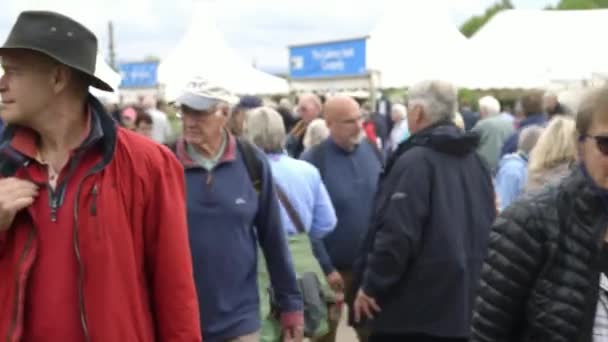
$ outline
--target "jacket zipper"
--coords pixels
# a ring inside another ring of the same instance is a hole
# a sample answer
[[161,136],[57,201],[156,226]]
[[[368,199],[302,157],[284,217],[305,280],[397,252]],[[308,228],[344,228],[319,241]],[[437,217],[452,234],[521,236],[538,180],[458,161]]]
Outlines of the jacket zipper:
[[[101,168],[96,168],[88,172],[81,180],[77,187],[73,216],[74,216],[74,224],[73,243],[79,271],[78,278],[78,296],[81,320],[85,341],[89,342],[90,338],[86,316],[84,300],[84,264],[83,264],[79,246],[79,208],[80,194],[82,190],[82,187],[87,178],[100,172],[104,168],[100,167]],[[92,192],[96,198],[97,195],[97,187],[95,185]],[[96,209],[96,207],[91,209]]]
[[20,279],[20,267],[24,262],[30,251],[35,234],[35,229],[36,228],[32,227],[29,233],[24,250],[19,260],[18,266],[16,271],[15,280],[15,287],[16,295],[15,293],[13,312],[13,317],[7,338],[7,342],[11,342],[14,333],[19,319],[19,304],[21,296],[20,285],[19,287]]
[[90,215],[93,216],[97,216],[97,201],[98,189],[97,184],[95,184],[91,192],[92,198],[92,202],[90,206]]
[[55,223],[57,220],[57,213],[59,205],[59,201],[58,197],[53,194],[53,190],[50,190],[49,188],[51,199],[51,222]]

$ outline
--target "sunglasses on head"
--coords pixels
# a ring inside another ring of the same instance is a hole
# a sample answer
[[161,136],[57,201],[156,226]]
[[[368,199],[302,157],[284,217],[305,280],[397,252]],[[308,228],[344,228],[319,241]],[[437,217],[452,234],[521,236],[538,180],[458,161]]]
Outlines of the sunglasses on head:
[[581,139],[585,139],[587,138],[595,140],[597,148],[604,156],[608,156],[608,135],[598,135],[594,136],[590,135],[585,135],[581,137]]

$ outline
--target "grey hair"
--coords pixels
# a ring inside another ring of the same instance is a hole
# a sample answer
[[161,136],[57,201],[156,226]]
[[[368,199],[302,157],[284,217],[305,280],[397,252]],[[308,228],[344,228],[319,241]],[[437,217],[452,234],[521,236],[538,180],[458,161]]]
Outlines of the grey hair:
[[433,123],[445,120],[453,120],[455,114],[457,110],[457,90],[455,86],[449,82],[437,80],[431,80],[427,81],[423,81],[411,87],[408,93],[409,103],[410,106],[421,105],[429,120]]
[[306,132],[303,140],[303,144],[306,150],[317,145],[326,139],[329,135],[329,130],[324,119],[317,118],[311,121],[306,130]]
[[479,110],[481,111],[485,111],[489,116],[495,115],[500,113],[501,107],[499,102],[495,97],[491,96],[485,96],[478,100]]
[[253,143],[267,153],[282,153],[286,134],[283,118],[277,111],[269,107],[261,107],[247,112],[244,124],[244,137]]
[[526,127],[522,130],[519,136],[518,145],[518,150],[523,152],[528,156],[532,150],[535,146],[544,129],[540,126],[536,125]]
[[407,109],[404,105],[400,104],[393,104],[391,108],[391,115],[392,113],[396,113],[400,116],[398,117],[403,120],[407,118]]

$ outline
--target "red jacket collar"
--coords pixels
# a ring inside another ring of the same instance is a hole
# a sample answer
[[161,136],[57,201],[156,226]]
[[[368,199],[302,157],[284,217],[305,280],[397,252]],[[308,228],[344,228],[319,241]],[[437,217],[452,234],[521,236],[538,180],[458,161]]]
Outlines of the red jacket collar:
[[[24,127],[18,127],[15,132],[10,142],[10,146],[15,150],[30,159],[39,159],[38,151],[39,153],[38,144],[39,136],[34,130]],[[93,117],[91,108],[88,106],[86,124],[80,146],[77,148],[86,147],[88,144],[98,140],[103,136],[103,131],[100,126],[99,120],[95,120]]]

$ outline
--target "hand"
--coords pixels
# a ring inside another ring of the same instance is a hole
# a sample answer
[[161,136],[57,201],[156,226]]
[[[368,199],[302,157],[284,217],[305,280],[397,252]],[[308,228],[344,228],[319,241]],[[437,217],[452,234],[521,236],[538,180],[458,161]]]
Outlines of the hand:
[[332,271],[328,276],[327,274],[327,282],[330,288],[337,294],[343,294],[344,290],[344,283],[343,279],[340,274],[336,271]]
[[0,179],[0,232],[8,230],[12,224],[17,212],[31,205],[38,194],[38,187],[34,184],[28,181],[20,180],[16,178],[6,178],[4,179]]
[[283,331],[283,342],[299,342],[303,341],[304,333],[304,328],[301,326],[293,326],[291,327],[286,327]]
[[360,323],[362,319],[374,319],[374,313],[378,313],[381,312],[381,309],[376,302],[375,299],[368,296],[360,289],[357,295],[357,297],[354,303],[354,308],[355,322]]

